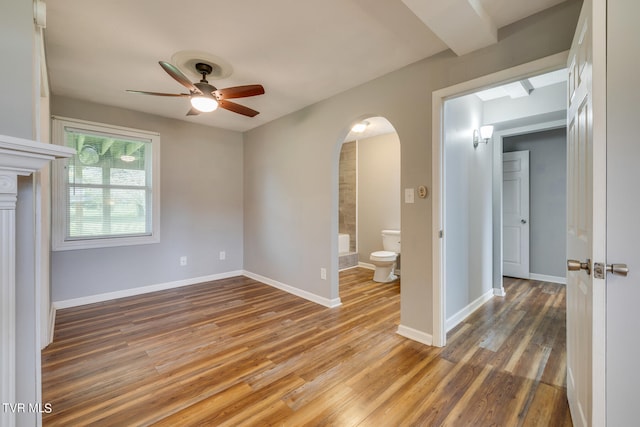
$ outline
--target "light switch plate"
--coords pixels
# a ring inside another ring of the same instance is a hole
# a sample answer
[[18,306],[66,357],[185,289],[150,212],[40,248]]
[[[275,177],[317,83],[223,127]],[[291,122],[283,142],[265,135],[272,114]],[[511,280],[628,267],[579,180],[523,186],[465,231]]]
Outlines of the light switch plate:
[[405,203],[414,203],[415,199],[415,192],[414,188],[405,188]]

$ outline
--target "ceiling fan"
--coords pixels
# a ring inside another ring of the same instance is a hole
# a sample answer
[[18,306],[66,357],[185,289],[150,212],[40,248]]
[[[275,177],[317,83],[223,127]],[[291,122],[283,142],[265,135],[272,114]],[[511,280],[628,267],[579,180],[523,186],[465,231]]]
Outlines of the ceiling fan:
[[187,113],[187,116],[213,111],[219,107],[230,111],[250,117],[256,116],[260,112],[228,100],[229,99],[248,97],[264,94],[265,92],[262,85],[251,85],[239,86],[222,89],[218,89],[214,86],[208,83],[206,77],[212,72],[213,68],[210,64],[199,62],[195,64],[196,71],[203,76],[199,82],[193,83],[176,67],[170,63],[163,61],[159,61],[160,66],[172,77],[178,82],[188,89],[189,93],[182,93],[176,94],[130,90],[126,90],[129,92],[157,96],[180,97],[189,97],[192,107]]

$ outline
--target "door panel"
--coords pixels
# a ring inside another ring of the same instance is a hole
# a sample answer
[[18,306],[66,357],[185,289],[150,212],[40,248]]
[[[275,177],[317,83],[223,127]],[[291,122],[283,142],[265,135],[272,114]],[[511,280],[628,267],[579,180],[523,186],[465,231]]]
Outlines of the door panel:
[[[590,267],[594,258],[593,208],[594,172],[592,70],[592,2],[585,0],[568,60],[568,91],[567,138],[568,142],[567,171],[568,208],[567,213],[567,258],[586,262]],[[594,280],[590,270],[570,271],[567,276],[567,393],[574,426],[593,426],[593,366],[594,343],[593,334]]]
[[528,151],[513,152],[503,153],[503,275],[529,279],[529,155]]

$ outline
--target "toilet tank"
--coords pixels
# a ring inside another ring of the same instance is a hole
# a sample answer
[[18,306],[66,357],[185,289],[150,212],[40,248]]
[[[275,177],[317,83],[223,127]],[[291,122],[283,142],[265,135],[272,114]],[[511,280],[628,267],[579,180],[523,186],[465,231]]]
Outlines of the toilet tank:
[[390,251],[400,253],[401,246],[400,243],[400,230],[382,230],[382,235],[383,249],[386,251]]

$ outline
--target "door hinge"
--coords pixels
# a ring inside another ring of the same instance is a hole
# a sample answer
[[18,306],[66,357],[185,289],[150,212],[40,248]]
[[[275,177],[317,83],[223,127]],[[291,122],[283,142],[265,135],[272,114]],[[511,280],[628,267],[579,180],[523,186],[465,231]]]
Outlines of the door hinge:
[[440,229],[439,234],[439,238],[443,238],[443,234],[444,234],[442,229],[441,231]]

